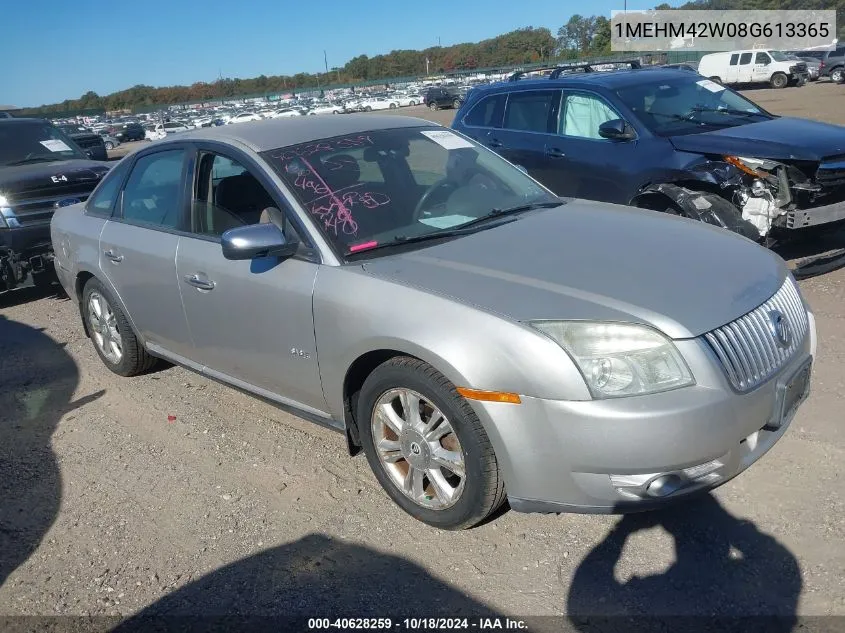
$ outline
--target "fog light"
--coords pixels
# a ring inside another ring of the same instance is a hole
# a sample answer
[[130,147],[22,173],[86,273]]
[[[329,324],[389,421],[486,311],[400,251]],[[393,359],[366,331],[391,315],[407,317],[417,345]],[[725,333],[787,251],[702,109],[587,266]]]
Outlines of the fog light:
[[665,497],[679,490],[682,486],[682,480],[678,475],[674,474],[660,476],[649,483],[645,490],[646,494],[652,497]]

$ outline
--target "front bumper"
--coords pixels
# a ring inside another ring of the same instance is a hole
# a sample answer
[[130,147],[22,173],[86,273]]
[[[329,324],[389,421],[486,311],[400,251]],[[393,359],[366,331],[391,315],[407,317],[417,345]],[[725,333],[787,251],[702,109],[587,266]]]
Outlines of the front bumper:
[[828,205],[802,209],[791,210],[786,213],[783,228],[794,230],[835,222],[845,219],[845,201]]
[[[521,405],[472,402],[491,439],[503,473],[511,507],[517,511],[548,512],[616,513],[651,509],[718,486],[739,474],[765,454],[783,435],[792,419],[786,419],[776,429],[779,394],[785,385],[812,356],[815,332],[811,315],[810,331],[792,359],[770,380],[748,394],[734,392],[703,342],[695,340],[677,342],[698,381],[695,386],[654,395],[595,401],[557,401],[523,396]],[[681,484],[657,497],[643,493],[650,483],[667,474],[680,476]]]

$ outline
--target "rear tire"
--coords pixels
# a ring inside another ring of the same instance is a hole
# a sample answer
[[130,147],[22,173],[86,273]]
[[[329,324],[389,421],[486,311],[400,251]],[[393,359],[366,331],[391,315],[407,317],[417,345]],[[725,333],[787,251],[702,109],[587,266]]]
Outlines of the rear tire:
[[113,150],[114,148],[114,146],[112,142],[107,142],[103,145],[105,145],[106,150]]
[[712,76],[714,77],[710,77],[709,79],[714,82],[721,85],[723,83],[720,77],[716,76]]
[[85,284],[82,296],[82,310],[86,326],[98,355],[109,370],[119,375],[127,377],[136,375],[148,370],[154,366],[157,359],[148,353],[136,336],[128,319],[109,290],[94,277]]
[[[475,412],[450,381],[428,364],[415,358],[400,356],[391,359],[376,368],[365,381],[358,398],[357,424],[360,438],[368,461],[378,481],[393,501],[414,518],[437,528],[455,530],[470,528],[483,521],[505,501],[505,489],[495,453],[487,435]],[[457,471],[444,467],[444,463],[453,464]],[[407,412],[403,403],[408,403],[410,407]],[[443,415],[439,424],[437,413]],[[391,430],[397,425],[401,432]]]
[[788,77],[783,73],[775,73],[770,80],[770,84],[773,89],[780,89],[785,88],[788,84]]
[[833,83],[840,83],[845,76],[845,72],[842,67],[837,67],[832,70],[830,74],[830,78]]
[[456,99],[457,100],[454,100],[452,105],[454,109],[459,109],[461,104],[460,100]]
[[430,110],[434,111],[438,110],[438,106],[437,106],[436,102],[431,102],[429,106]]
[[412,106],[416,106],[417,104],[417,102],[413,100],[411,100],[409,105]]

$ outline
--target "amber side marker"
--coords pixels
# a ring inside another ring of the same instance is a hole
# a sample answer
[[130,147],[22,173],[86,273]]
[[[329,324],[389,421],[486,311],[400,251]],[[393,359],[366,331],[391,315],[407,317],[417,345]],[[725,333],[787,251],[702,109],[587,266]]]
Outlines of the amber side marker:
[[459,394],[468,399],[482,401],[498,402],[516,404],[520,404],[521,400],[519,395],[514,393],[491,391],[478,390],[460,387],[456,389]]

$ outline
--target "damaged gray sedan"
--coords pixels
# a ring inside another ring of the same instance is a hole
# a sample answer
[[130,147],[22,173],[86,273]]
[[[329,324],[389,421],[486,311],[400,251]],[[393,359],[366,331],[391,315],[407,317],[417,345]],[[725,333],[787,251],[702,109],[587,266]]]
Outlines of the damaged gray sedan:
[[622,512],[656,507],[723,484],[758,460],[782,437],[809,390],[815,339],[814,321],[782,259],[747,239],[701,223],[632,207],[561,199],[485,147],[427,121],[395,116],[352,115],[265,121],[192,131],[151,145],[124,159],[108,173],[88,201],[56,210],[51,224],[57,275],[78,307],[85,331],[106,368],[125,377],[141,373],[161,358],[253,394],[344,434],[351,454],[362,449],[379,483],[402,510],[431,525],[452,530],[477,525],[508,500],[512,509],[530,512]]

